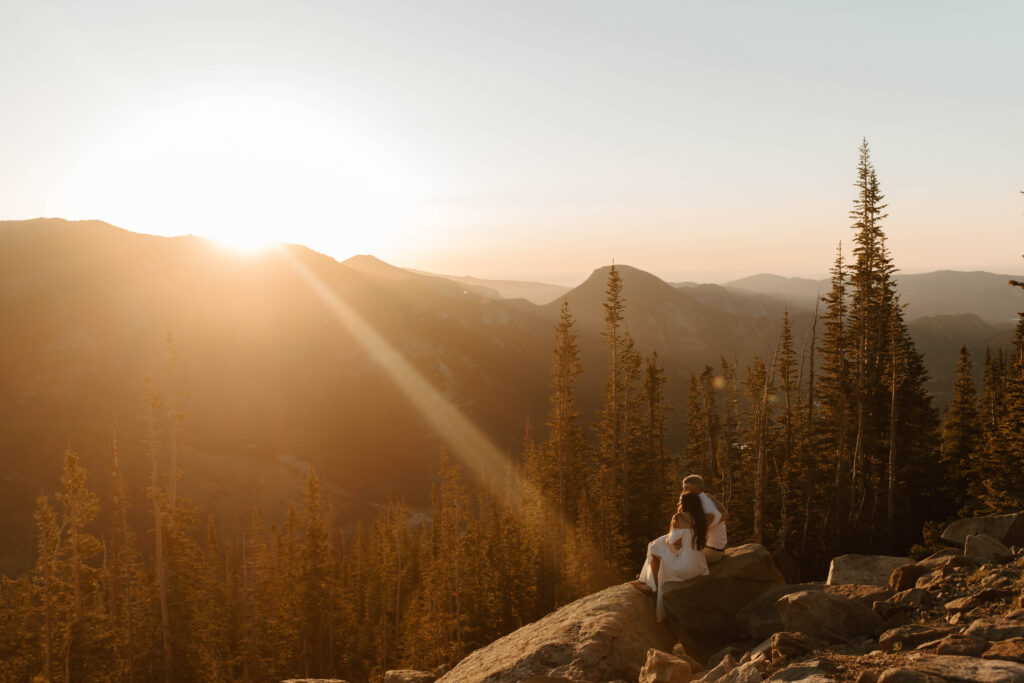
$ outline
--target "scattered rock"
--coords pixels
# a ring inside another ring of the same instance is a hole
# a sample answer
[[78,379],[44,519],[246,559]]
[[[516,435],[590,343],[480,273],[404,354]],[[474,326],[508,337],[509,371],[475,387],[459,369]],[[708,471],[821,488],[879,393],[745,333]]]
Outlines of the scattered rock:
[[935,601],[930,593],[922,589],[912,588],[896,594],[887,600],[875,602],[872,609],[883,619],[888,619],[900,612],[911,612]]
[[1002,543],[987,533],[967,535],[964,546],[964,553],[966,557],[974,558],[984,563],[1000,563],[1007,562],[1013,558],[1011,551]]
[[707,671],[699,680],[703,683],[714,683],[732,671],[737,667],[737,659],[727,652],[718,663]]
[[844,642],[860,636],[870,635],[881,620],[873,611],[856,601],[823,591],[803,591],[782,597],[776,604],[786,630],[803,632],[814,638],[835,642]]
[[870,608],[874,602],[887,599],[893,595],[893,591],[887,587],[876,586],[872,585],[842,584],[838,585],[826,585],[824,591],[857,601]]
[[949,634],[952,629],[948,628],[938,628],[920,625],[906,625],[891,629],[882,634],[878,641],[880,649],[884,652],[890,652],[894,650],[910,650],[926,642],[937,640]]
[[985,659],[991,659],[1006,660],[1020,663],[1024,663],[1024,638],[1017,637],[992,643],[990,648],[980,655]]
[[988,641],[980,636],[964,634],[951,634],[938,641],[935,645],[935,653],[942,655],[977,656],[981,655],[989,646]]
[[1024,683],[1024,665],[1000,660],[987,660],[961,656],[939,655],[926,655],[909,663],[913,669],[932,675],[950,680],[977,683]]
[[933,553],[919,562],[921,564],[931,561],[937,560],[941,558],[947,558],[961,554],[960,550],[956,548],[943,548]]
[[768,658],[773,662],[802,656],[817,649],[824,648],[827,644],[804,633],[794,632],[779,632],[771,636],[768,651]]
[[916,670],[904,667],[896,667],[885,670],[878,679],[878,683],[949,683],[946,679]]
[[758,683],[763,680],[762,674],[753,661],[737,667],[719,679],[719,683]]
[[897,567],[913,563],[910,558],[879,555],[864,555],[848,554],[834,558],[831,563],[827,581],[828,585],[850,584],[884,586],[888,586],[890,576]]
[[792,683],[833,683],[835,680],[830,671],[821,666],[820,663],[806,663],[802,664],[796,664],[776,672],[767,679],[770,681],[780,681]]
[[690,665],[691,673],[696,676],[704,671],[704,667],[697,659],[686,653],[685,648],[678,642],[673,648],[671,654],[674,656],[684,660]]
[[960,612],[966,612],[972,609],[978,605],[978,602],[975,596],[964,596],[966,597],[957,598],[946,603],[944,606],[947,611],[955,613]]
[[[923,560],[922,563],[902,565],[896,568],[892,573],[889,580],[889,588],[895,593],[914,587],[918,579],[922,576],[937,568],[937,566],[931,566],[925,565]],[[944,563],[946,558],[941,558]]]
[[671,654],[652,648],[647,652],[647,658],[638,678],[638,683],[689,683],[692,676],[691,668],[688,662]]
[[710,669],[714,668],[728,656],[732,658],[737,663],[746,653],[745,649],[730,645],[723,648],[712,655],[707,661],[707,668]]
[[711,566],[709,575],[699,577],[683,582],[665,582],[663,599],[672,627],[688,652],[701,658],[737,640],[737,634],[746,631],[737,621],[737,613],[765,591],[783,583],[783,577],[775,566],[769,553],[764,547],[756,544],[748,544],[727,549],[725,558]]
[[826,585],[822,583],[805,583],[803,584],[785,584],[771,587],[752,601],[737,613],[736,620],[746,631],[751,638],[760,641],[765,639],[784,628],[779,614],[774,605],[782,596],[805,590],[822,590]]
[[384,673],[384,683],[433,683],[437,678],[430,672],[411,670],[391,670]]
[[629,584],[621,584],[582,598],[471,653],[440,679],[443,683],[476,682],[486,679],[492,683],[512,683],[538,676],[588,680],[636,679],[650,648],[670,650],[677,639],[667,626],[656,622],[651,598],[641,593]]
[[979,619],[975,621],[964,632],[969,635],[976,635],[991,641],[1002,640],[1011,638],[1024,637],[1024,622],[1013,620],[996,618],[998,619]]
[[993,515],[963,519],[954,522],[945,529],[941,536],[942,540],[952,545],[962,546],[969,535],[987,534],[1007,546],[1018,545],[1024,545],[1024,514],[1018,513]]

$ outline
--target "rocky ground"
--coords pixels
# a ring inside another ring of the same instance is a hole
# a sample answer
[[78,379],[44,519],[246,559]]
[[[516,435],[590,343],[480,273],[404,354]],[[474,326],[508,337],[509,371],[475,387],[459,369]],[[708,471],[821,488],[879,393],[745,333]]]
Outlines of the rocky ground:
[[[652,597],[625,583],[583,598],[473,653],[437,680],[446,683],[578,683],[584,681],[658,683],[753,683],[761,681],[889,683],[998,682],[1024,683],[1024,513],[961,520],[948,527],[942,537],[951,546],[917,562],[905,557],[846,555],[834,559],[826,583],[785,584],[766,550],[757,544],[731,548],[708,576],[663,587],[669,622],[655,623]],[[426,683],[436,676],[421,672],[397,671],[386,674],[385,681]]]

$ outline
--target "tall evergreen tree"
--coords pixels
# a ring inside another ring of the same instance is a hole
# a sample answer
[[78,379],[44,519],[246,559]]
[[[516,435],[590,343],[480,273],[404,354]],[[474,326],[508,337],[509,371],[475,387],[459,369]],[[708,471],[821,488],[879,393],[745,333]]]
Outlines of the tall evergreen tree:
[[967,348],[964,344],[959,350],[953,386],[953,395],[943,423],[941,460],[945,480],[950,483],[947,495],[957,511],[967,505],[970,512],[976,507],[967,503],[971,481],[981,474],[982,423],[978,408],[978,399],[973,377],[971,358]]
[[558,323],[555,330],[555,345],[553,350],[552,391],[547,425],[548,437],[545,446],[547,466],[540,482],[542,489],[552,502],[558,516],[556,520],[558,531],[556,547],[560,548],[564,543],[567,525],[576,518],[576,493],[585,475],[583,458],[586,446],[582,428],[579,422],[581,415],[575,405],[575,384],[582,371],[582,367],[574,320],[567,300],[563,300]]

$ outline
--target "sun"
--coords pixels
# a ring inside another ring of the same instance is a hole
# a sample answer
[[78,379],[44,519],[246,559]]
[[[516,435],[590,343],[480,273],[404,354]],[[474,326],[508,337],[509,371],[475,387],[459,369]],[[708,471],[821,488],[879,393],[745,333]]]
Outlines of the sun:
[[153,112],[128,131],[113,131],[74,172],[86,215],[101,216],[124,227],[163,234],[194,234],[208,237],[232,249],[246,251],[266,249],[276,242],[310,243],[319,237],[354,253],[379,251],[397,238],[410,209],[418,200],[414,177],[394,152],[377,143],[369,133],[287,97],[220,96],[203,98]]

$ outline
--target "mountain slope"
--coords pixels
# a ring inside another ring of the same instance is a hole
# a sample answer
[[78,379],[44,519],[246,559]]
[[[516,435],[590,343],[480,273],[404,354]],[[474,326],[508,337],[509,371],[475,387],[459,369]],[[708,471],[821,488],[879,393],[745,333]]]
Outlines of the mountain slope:
[[[108,499],[109,437],[116,422],[123,470],[132,485],[137,529],[146,528],[144,491],[149,473],[143,380],[150,376],[157,391],[168,396],[166,336],[170,331],[179,350],[185,421],[178,439],[184,478],[178,490],[230,525],[242,525],[249,507],[258,503],[268,515],[298,494],[308,464],[316,466],[339,522],[352,522],[391,497],[421,508],[429,505],[429,479],[440,449],[452,443],[435,429],[438,407],[409,399],[413,386],[432,386],[430,401],[450,403],[502,453],[517,454],[527,418],[540,439],[546,416],[553,336],[560,300],[539,307],[524,299],[494,298],[442,277],[418,274],[363,255],[341,263],[298,245],[244,255],[197,237],[168,238],[135,234],[98,221],[0,221],[0,452],[5,463],[0,485],[0,572],[25,565],[33,547],[32,499],[41,491],[55,490],[63,448],[71,444],[90,470],[90,484]],[[669,449],[682,451],[688,377],[724,357],[743,366],[756,354],[768,359],[775,350],[785,300],[714,285],[675,287],[640,269],[619,265],[626,302],[625,324],[642,355],[657,350],[668,379]],[[584,370],[577,393],[586,426],[591,424],[603,396],[608,360],[602,335],[607,266],[564,295],[576,316]],[[960,343],[973,344],[972,350],[1005,342],[1007,326],[947,315],[910,325],[940,392]],[[793,314],[796,348],[802,348],[811,318],[807,312]],[[389,357],[408,362],[397,376]],[[162,443],[167,444],[168,419],[160,419]],[[167,472],[169,457],[165,444],[159,466]]]
[[[910,320],[929,316],[971,314],[993,324],[1012,324],[1018,311],[1023,307],[1019,294],[1006,285],[1009,279],[1021,279],[1021,276],[976,272],[966,272],[946,270],[920,274],[897,273],[896,277],[903,303],[907,304],[906,316]],[[760,274],[728,283],[725,287],[780,298],[796,308],[813,309],[816,297],[827,292],[830,286],[828,279],[786,278],[768,274]]]

